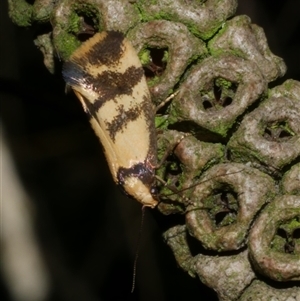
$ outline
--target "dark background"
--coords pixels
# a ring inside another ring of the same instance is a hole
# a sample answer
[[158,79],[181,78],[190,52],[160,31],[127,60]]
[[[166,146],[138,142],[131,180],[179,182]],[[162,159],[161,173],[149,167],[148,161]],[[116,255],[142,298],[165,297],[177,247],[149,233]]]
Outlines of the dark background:
[[[160,237],[163,227],[161,215],[149,210],[146,214],[137,272],[137,285],[134,293],[130,294],[133,264],[141,216],[141,205],[123,196],[112,181],[100,144],[91,129],[79,102],[71,95],[64,95],[64,83],[60,74],[52,75],[44,68],[42,55],[33,43],[35,32],[31,29],[17,28],[8,18],[6,1],[0,1],[0,83],[1,119],[4,129],[2,133],[6,137],[22,183],[36,208],[37,216],[35,223],[39,240],[52,281],[52,290],[48,301],[115,300],[186,300],[192,298],[203,300],[215,300],[215,294],[203,286],[198,279],[193,279],[178,268],[170,250]],[[264,0],[239,0],[238,14],[246,14],[251,17],[252,21],[264,28],[272,52],[284,59],[288,67],[287,75],[275,83],[278,84],[289,78],[300,80],[300,1]],[[6,284],[0,278],[1,300],[11,301]]]

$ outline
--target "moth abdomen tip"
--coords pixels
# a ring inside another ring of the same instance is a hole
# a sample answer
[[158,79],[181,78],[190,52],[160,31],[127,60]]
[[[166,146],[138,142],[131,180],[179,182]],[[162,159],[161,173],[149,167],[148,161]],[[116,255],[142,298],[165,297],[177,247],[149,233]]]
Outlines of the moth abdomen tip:
[[86,75],[82,68],[77,64],[71,61],[67,61],[64,65],[62,71],[62,73],[63,77],[67,84],[71,86],[77,84],[83,79],[84,79]]

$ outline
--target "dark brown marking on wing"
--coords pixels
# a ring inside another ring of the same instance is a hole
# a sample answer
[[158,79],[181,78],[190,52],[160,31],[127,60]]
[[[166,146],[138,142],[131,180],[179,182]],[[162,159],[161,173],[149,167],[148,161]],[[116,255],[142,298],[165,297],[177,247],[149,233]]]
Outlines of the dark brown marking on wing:
[[94,91],[98,93],[99,97],[95,100],[94,104],[96,109],[98,110],[108,101],[114,100],[117,96],[126,95],[132,95],[133,88],[138,84],[144,75],[144,72],[142,68],[137,68],[133,66],[130,67],[123,73],[114,72],[110,71],[106,71],[96,77],[88,81],[90,81]]
[[120,32],[114,31],[108,31],[104,39],[95,44],[92,48],[88,53],[89,61],[92,65],[105,65],[109,66],[118,64],[119,60],[122,55],[124,51],[124,47],[123,43],[124,39],[124,35]]
[[92,83],[94,91],[98,92],[105,99],[109,99],[109,100],[114,98],[118,95],[124,95],[122,94],[131,95],[132,91],[136,84],[139,83],[144,74],[143,68],[136,68],[135,66],[131,66],[123,73],[116,72],[112,71],[105,71],[100,74],[94,79]]
[[97,93],[100,96],[94,101],[95,111],[99,110],[106,102],[114,99],[118,96],[123,95],[131,95],[134,87],[140,82],[144,74],[142,67],[131,66],[123,73],[116,72],[112,71],[105,71],[95,77],[92,76],[83,66],[77,65],[77,63],[73,61],[69,61],[64,64],[63,71],[63,76],[67,84],[76,88],[76,86],[80,86],[84,89],[88,90],[90,89]]
[[135,120],[143,113],[141,109],[141,106],[136,106],[131,108],[127,110],[124,110],[124,106],[123,105],[119,105],[118,110],[117,108],[118,113],[113,119],[111,122],[106,122],[106,126],[109,133],[109,135],[113,142],[115,142],[115,138],[117,134],[117,133],[122,132],[127,127],[128,123],[129,123]]
[[141,162],[136,164],[129,168],[120,167],[117,172],[117,176],[118,182],[119,185],[123,186],[127,177],[135,177],[141,180],[142,183],[150,189],[152,187],[155,180],[154,171],[154,169],[145,162]]
[[141,111],[142,109],[144,116],[145,114],[146,124],[148,129],[149,137],[149,142],[147,158],[147,162],[153,167],[157,165],[157,159],[156,161],[157,151],[157,142],[155,126],[155,120],[154,122],[155,116],[155,111],[153,103],[151,102],[150,95],[144,95],[143,100],[144,98],[144,100],[141,105]]
[[81,56],[77,54],[81,49],[80,47],[76,54],[70,59],[81,66],[85,66],[89,63],[93,66],[105,65],[109,67],[112,66],[118,65],[123,54],[125,49],[124,40],[124,36],[121,32],[113,31],[108,31],[104,37],[93,45],[84,55]]

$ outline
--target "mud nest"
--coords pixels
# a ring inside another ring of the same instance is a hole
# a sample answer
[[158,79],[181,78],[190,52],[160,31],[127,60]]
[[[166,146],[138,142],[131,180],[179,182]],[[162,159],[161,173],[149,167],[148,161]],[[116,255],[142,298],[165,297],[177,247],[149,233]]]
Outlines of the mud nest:
[[174,99],[159,110],[156,119],[158,135],[158,159],[169,154],[157,171],[160,196],[159,210],[165,215],[176,214],[184,217],[184,222],[174,225],[163,234],[165,241],[171,248],[179,265],[193,277],[198,276],[202,282],[216,291],[220,300],[278,300],[300,300],[300,256],[300,82],[289,80],[269,90],[268,85],[277,78],[284,75],[286,68],[283,60],[270,51],[263,29],[253,24],[248,16],[234,16],[238,1],[228,0],[187,1],[183,0],[138,1],[86,0],[38,0],[29,2],[24,0],[9,0],[11,18],[19,26],[29,26],[34,23],[44,29],[34,42],[44,54],[44,63],[50,72],[55,72],[55,55],[64,62],[81,43],[96,32],[107,30],[121,31],[128,37],[138,52],[145,71],[153,101],[157,106],[173,92],[178,91]]

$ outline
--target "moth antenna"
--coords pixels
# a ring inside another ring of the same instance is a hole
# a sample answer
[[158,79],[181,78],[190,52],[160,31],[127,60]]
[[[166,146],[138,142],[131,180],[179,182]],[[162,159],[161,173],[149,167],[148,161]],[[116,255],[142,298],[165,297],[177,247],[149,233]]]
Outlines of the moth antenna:
[[133,275],[132,282],[131,293],[133,293],[135,288],[136,280],[137,263],[140,249],[142,234],[143,227],[144,223],[144,219],[146,210],[145,210],[147,206],[143,206],[142,209],[142,213],[140,226],[138,236],[137,245],[135,254],[135,258],[133,266]]
[[[187,137],[192,136],[192,134],[186,133],[184,133],[178,140],[175,144],[175,145],[171,147],[172,148],[166,150],[164,155],[163,156],[160,160],[160,161],[155,167],[155,169],[159,169],[163,164],[166,160],[168,156],[172,153],[181,142],[181,141]],[[159,179],[157,180],[162,181],[162,179]],[[177,91],[176,94],[178,93]]]
[[167,196],[175,194],[179,194],[181,191],[185,191],[184,190],[180,190],[180,191],[173,187],[169,185],[168,184],[167,182],[160,177],[156,175],[155,174],[155,178],[160,182],[166,187],[174,193],[172,193],[165,196]]
[[186,191],[199,185],[207,182],[211,180],[216,178],[221,177],[238,173],[244,170],[245,169],[241,169],[241,170],[236,171],[221,175],[219,175],[212,177],[200,182],[194,184],[190,186],[177,191],[178,192],[174,191],[177,189],[171,189],[165,181],[160,178],[161,177],[156,176],[156,179],[162,182],[162,183],[166,183],[165,186],[173,192],[165,195],[163,196],[169,196],[181,193],[182,192]]

